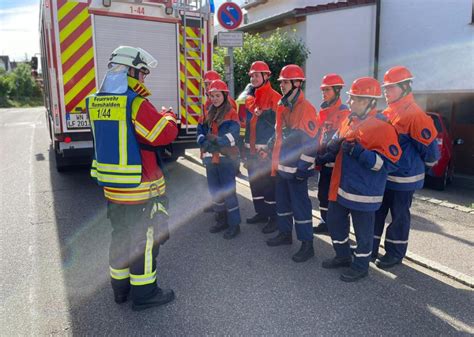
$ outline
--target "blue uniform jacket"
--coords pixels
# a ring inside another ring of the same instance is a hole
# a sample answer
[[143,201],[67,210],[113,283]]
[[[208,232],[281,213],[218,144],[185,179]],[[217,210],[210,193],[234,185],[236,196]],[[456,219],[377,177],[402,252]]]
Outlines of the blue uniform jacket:
[[387,189],[402,191],[411,191],[422,188],[424,183],[425,171],[434,166],[438,160],[440,156],[439,150],[436,141],[437,131],[432,120],[415,102],[412,94],[409,94],[396,102],[392,103],[384,112],[399,134],[399,142],[403,152],[399,164],[399,169],[388,176]]

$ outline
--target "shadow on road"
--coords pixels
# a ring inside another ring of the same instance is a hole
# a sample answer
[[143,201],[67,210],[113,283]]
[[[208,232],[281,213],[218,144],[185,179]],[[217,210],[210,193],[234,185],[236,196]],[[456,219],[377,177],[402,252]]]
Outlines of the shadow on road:
[[[163,307],[139,313],[132,312],[129,303],[119,306],[114,303],[108,277],[108,249],[110,237],[110,227],[105,215],[105,202],[101,190],[90,178],[87,169],[73,170],[58,175],[52,164],[50,172],[53,186],[55,220],[62,253],[64,283],[70,307],[71,326],[67,333],[82,335],[216,335],[381,335],[424,335],[428,334],[453,335],[466,333],[472,320],[473,292],[446,283],[404,265],[390,274],[371,268],[369,279],[353,284],[346,284],[338,280],[339,271],[328,271],[320,267],[321,261],[334,255],[332,248],[325,240],[315,239],[316,258],[302,264],[293,263],[290,258],[300,246],[295,243],[291,246],[270,248],[265,245],[266,236],[261,233],[261,225],[242,225],[242,234],[234,240],[226,241],[218,234],[209,234],[208,229],[213,222],[213,215],[201,212],[209,199],[203,169],[182,160],[170,165],[168,183],[172,221],[171,239],[162,247],[158,261],[158,281],[161,286],[174,288],[177,295],[175,302]],[[240,191],[239,201],[243,219],[254,211],[246,192]]]

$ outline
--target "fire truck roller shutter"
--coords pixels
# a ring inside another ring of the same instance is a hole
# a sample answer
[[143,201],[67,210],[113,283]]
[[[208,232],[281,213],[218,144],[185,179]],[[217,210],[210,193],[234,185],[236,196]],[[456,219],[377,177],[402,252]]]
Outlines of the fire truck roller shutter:
[[157,67],[146,77],[145,84],[152,94],[148,98],[159,111],[161,106],[172,107],[176,113],[179,111],[178,89],[179,82],[177,49],[177,33],[176,24],[141,20],[94,15],[94,32],[97,68],[98,72],[98,86],[101,83],[107,70],[107,65],[111,52],[120,45],[128,46],[141,47],[152,55],[158,62]]

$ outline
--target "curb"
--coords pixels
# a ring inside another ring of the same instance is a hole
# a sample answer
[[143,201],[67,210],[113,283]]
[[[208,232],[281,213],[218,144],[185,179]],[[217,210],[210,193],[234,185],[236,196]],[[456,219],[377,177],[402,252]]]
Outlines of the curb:
[[[456,271],[429,259],[420,256],[414,253],[407,251],[405,259],[418,265],[443,275],[447,277],[471,288],[474,288],[474,278],[462,273]],[[204,167],[200,159],[193,155],[185,152],[184,158],[202,167]],[[422,198],[418,197],[418,199],[427,201],[440,206],[448,207],[443,205],[443,201],[435,199],[426,198]],[[247,187],[250,187],[249,182],[245,179],[236,176],[236,182]],[[314,218],[320,220],[319,212],[312,209],[312,214]],[[448,205],[455,205],[453,206],[464,207],[458,205],[450,204]],[[469,212],[474,213],[474,211],[469,210]],[[449,207],[452,208],[458,209],[455,207]],[[351,232],[352,236],[355,233]],[[383,244],[380,246],[384,248]]]

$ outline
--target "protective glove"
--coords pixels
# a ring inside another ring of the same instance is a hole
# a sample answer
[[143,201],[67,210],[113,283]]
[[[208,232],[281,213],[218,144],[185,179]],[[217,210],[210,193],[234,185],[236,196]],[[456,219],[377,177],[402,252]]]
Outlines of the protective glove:
[[301,171],[297,170],[297,172],[295,174],[295,179],[298,181],[302,181],[306,179],[306,177],[301,174]]
[[263,159],[263,160],[268,158],[268,154],[267,151],[263,150],[265,149],[260,149],[259,151],[258,149],[258,154],[261,159]]
[[342,148],[344,152],[351,156],[355,158],[358,158],[360,155],[364,150],[364,149],[358,142],[352,141],[354,142],[344,141],[342,144]]
[[327,143],[327,147],[326,148],[328,153],[336,154],[339,152],[341,145],[341,144],[344,140],[344,138],[339,138],[341,139],[332,139]]
[[316,156],[315,163],[316,166],[322,166],[330,162],[331,161],[330,159],[334,156],[330,153],[325,153],[323,154],[319,154]]
[[211,142],[215,142],[217,140],[217,136],[210,133],[209,132],[206,136],[206,139]]
[[255,93],[256,89],[253,85],[249,84],[248,87],[247,91],[247,95],[255,97]]

